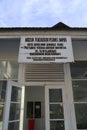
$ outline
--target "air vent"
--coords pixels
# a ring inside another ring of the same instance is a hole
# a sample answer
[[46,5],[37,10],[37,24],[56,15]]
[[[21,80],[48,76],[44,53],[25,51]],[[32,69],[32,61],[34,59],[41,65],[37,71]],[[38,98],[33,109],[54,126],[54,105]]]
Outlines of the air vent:
[[64,80],[64,69],[63,64],[26,64],[25,71],[25,82],[63,82]]

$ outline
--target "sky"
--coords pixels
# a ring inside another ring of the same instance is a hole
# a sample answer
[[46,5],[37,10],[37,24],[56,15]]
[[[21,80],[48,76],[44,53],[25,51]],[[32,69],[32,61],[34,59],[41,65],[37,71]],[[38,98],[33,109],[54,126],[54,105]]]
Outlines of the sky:
[[71,27],[87,27],[87,0],[0,0],[0,27],[50,27],[58,23],[58,22],[62,22]]

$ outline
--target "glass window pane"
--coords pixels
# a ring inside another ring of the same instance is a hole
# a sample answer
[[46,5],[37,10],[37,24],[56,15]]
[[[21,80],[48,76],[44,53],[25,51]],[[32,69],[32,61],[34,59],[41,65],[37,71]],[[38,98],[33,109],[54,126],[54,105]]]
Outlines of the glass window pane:
[[60,89],[49,89],[49,101],[52,102],[62,102],[62,90]]
[[0,81],[0,101],[3,102],[5,101],[6,89],[7,81]]
[[50,119],[63,119],[64,118],[63,111],[63,104],[50,104]]
[[4,104],[1,104],[0,102],[0,130],[2,130],[3,122],[3,116]]
[[17,80],[18,78],[18,70],[19,66],[17,62],[15,61],[0,61],[0,79],[10,79],[8,78]]
[[0,61],[0,79],[4,79],[4,75],[6,72],[6,61]]
[[20,118],[20,104],[12,103],[11,102],[10,111],[9,120],[19,120]]
[[4,104],[0,104],[0,122],[4,121],[3,120],[3,116]]
[[6,89],[7,81],[0,81],[0,130],[2,130],[3,122],[3,113],[5,101]]
[[75,78],[79,79],[86,78],[87,80],[87,62],[85,61],[82,62],[80,61],[76,62],[71,64],[71,74],[72,78],[77,79]]
[[75,104],[76,120],[77,122],[77,128],[80,129],[87,129],[87,104]]
[[8,61],[7,64],[7,72],[6,70],[7,73],[5,74],[9,75],[9,78],[14,79],[18,79],[18,69],[19,67],[17,62],[12,61]]
[[35,102],[34,104],[35,108],[34,112],[35,116],[35,118],[41,118],[41,102]]
[[87,102],[87,81],[83,81],[79,80],[81,81],[73,81],[72,83],[73,87],[74,101],[77,102]]
[[12,101],[16,102],[20,102],[21,100],[21,88],[20,88],[13,86],[12,87],[11,100]]
[[31,102],[27,102],[27,118],[34,118],[34,112],[33,114],[34,107],[33,109],[34,105],[33,107],[33,102],[29,101]]
[[65,130],[64,125],[64,121],[50,121],[50,130]]
[[19,122],[11,122],[13,123],[9,123],[8,126],[8,130],[19,130]]

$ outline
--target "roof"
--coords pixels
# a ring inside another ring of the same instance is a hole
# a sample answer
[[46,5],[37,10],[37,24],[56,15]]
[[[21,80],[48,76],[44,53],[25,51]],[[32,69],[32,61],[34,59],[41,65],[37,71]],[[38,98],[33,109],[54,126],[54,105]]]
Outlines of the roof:
[[79,27],[71,27],[61,22],[60,22],[55,25],[51,27],[2,27],[1,26],[0,31],[37,31],[46,30],[50,31],[55,30],[62,31],[60,30],[65,31],[87,31],[87,28]]
[[71,28],[67,25],[61,22],[58,23],[51,28],[55,29],[69,29]]

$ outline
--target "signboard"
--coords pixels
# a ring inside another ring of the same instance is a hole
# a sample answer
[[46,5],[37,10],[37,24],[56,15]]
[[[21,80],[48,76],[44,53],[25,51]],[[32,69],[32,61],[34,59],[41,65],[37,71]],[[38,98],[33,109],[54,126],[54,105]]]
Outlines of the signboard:
[[61,62],[59,63],[69,62],[73,62],[74,58],[73,60],[73,53],[72,49],[71,38],[67,36],[23,36],[22,38],[21,36],[21,41],[19,51],[19,57],[18,59],[19,63],[45,63],[54,62],[58,63]]

